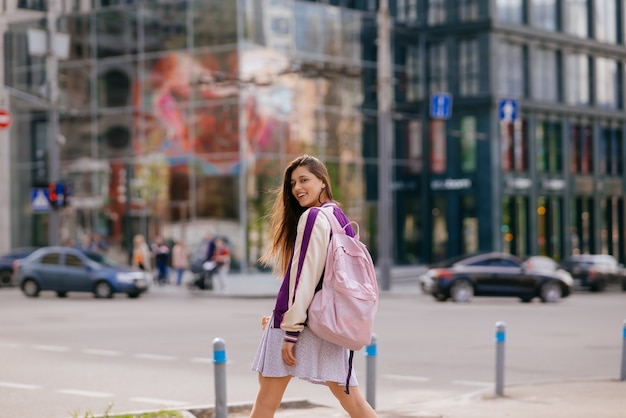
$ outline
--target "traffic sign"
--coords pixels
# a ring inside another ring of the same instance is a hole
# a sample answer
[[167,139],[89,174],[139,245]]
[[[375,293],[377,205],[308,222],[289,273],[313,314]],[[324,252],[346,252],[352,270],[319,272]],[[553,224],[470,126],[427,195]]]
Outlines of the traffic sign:
[[48,194],[48,189],[44,188],[33,188],[31,191],[31,207],[34,212],[49,212],[51,207]]
[[498,104],[499,116],[500,121],[509,122],[513,122],[517,119],[519,107],[517,101],[513,99],[501,99]]
[[4,129],[8,129],[11,125],[12,121],[12,117],[10,112],[8,110],[4,109],[0,109],[0,130]]
[[452,109],[452,95],[448,93],[435,93],[431,95],[430,106],[430,117],[434,119],[448,119],[451,117]]

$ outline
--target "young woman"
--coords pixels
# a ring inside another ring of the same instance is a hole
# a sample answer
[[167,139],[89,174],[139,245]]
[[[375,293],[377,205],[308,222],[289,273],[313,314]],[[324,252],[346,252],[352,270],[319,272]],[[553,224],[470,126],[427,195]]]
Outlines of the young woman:
[[[349,395],[345,391],[345,384],[348,373],[348,350],[315,336],[306,326],[307,311],[324,270],[327,249],[330,239],[331,226],[324,215],[319,213],[321,207],[332,208],[334,215],[343,227],[350,221],[333,200],[328,171],[318,159],[304,154],[290,163],[285,170],[282,187],[278,191],[273,210],[270,216],[270,247],[261,260],[264,264],[273,266],[275,271],[284,277],[276,301],[272,317],[263,317],[262,324],[265,331],[253,364],[253,370],[259,372],[259,389],[250,418],[267,418],[274,417],[290,379],[294,376],[315,383],[327,385],[346,411],[351,417],[368,418],[377,416],[358,389],[355,374],[351,373]],[[352,237],[355,233],[349,225],[346,230]]]

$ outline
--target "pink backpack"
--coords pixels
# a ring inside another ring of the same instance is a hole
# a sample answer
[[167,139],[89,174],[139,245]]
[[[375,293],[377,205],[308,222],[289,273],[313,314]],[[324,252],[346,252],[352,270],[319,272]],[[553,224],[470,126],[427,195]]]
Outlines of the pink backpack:
[[360,242],[358,234],[358,225],[355,221],[357,228],[355,237],[350,237],[333,214],[331,206],[330,212],[320,208],[320,212],[326,216],[332,229],[321,290],[316,293],[308,310],[308,326],[313,333],[321,338],[351,350],[358,350],[370,344],[378,300],[378,286],[373,262],[366,246]]

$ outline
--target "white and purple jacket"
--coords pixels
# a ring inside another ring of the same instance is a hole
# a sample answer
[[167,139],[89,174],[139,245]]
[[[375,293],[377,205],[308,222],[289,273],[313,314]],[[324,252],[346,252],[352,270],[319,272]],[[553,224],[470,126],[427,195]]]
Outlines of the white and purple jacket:
[[[313,207],[306,210],[299,218],[295,243],[292,255],[280,289],[278,293],[274,310],[273,321],[274,328],[280,328],[286,331],[285,341],[297,342],[299,334],[304,328],[307,318],[307,310],[312,300],[319,282],[323,275],[328,247],[330,241],[331,227],[326,217],[319,214],[320,207]],[[349,220],[342,210],[333,202],[325,202],[321,207],[332,207],[334,215],[342,226],[349,224]],[[351,236],[355,235],[351,225],[346,227],[346,233]]]

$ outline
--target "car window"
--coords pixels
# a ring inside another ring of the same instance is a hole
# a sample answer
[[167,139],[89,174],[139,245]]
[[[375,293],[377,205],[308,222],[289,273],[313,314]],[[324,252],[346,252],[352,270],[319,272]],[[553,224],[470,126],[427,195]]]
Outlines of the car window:
[[512,260],[504,259],[491,259],[489,260],[489,264],[490,266],[501,267],[519,267],[519,265],[513,261]]
[[40,260],[40,264],[53,265],[59,265],[60,259],[60,253],[54,252],[53,253],[49,253],[44,255]]
[[65,262],[66,266],[73,267],[84,267],[84,263],[83,262],[80,258],[73,254],[68,254],[67,253]]
[[108,267],[114,267],[118,266],[118,263],[117,263],[113,260],[106,257],[98,253],[90,252],[85,251],[84,254],[91,260]]

